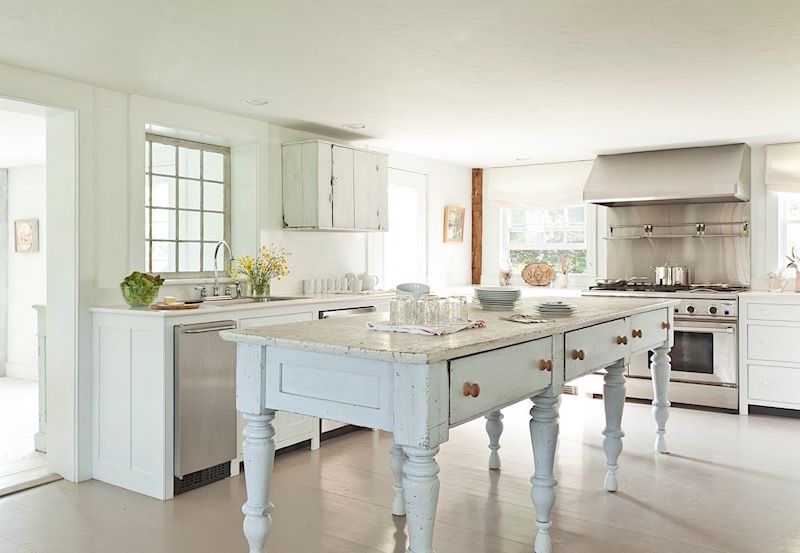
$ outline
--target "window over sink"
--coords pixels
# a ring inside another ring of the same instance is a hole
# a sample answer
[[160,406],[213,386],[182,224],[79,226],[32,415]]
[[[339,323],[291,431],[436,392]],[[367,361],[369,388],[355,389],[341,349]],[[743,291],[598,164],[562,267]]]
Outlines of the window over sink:
[[230,149],[214,145],[147,134],[145,148],[145,263],[147,271],[168,276],[191,277],[205,276],[213,270],[215,245],[221,240],[230,241]]

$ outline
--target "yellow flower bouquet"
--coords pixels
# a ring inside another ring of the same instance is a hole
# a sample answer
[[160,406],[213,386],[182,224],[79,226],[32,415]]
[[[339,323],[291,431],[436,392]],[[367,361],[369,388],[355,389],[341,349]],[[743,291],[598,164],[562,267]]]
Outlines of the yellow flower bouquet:
[[256,256],[244,256],[236,259],[231,263],[230,277],[235,280],[245,276],[248,280],[250,287],[250,295],[256,297],[265,297],[270,295],[270,285],[273,278],[278,280],[289,274],[287,259],[287,252],[282,248],[278,248],[274,243],[268,246],[264,245],[260,247]]

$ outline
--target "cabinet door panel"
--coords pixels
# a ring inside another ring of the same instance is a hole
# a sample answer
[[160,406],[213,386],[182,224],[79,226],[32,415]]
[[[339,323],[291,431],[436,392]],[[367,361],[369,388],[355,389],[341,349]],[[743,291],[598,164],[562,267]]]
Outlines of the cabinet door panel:
[[319,228],[329,228],[333,227],[333,199],[332,176],[332,146],[329,144],[319,144],[317,152],[317,161],[316,170],[314,178],[316,184],[317,200],[317,210],[318,224]]
[[350,229],[355,228],[354,183],[354,150],[333,145],[332,150],[332,172],[333,194],[333,227]]
[[282,147],[282,176],[283,198],[283,217],[285,224],[289,227],[297,227],[306,225],[303,214],[305,208],[303,197],[304,182],[303,163],[303,153],[304,147],[300,145],[287,145]]
[[376,230],[380,228],[385,193],[382,193],[382,188],[385,188],[385,168],[382,172],[382,158],[386,157],[376,153],[356,150],[354,154],[354,190],[355,212],[355,228]]

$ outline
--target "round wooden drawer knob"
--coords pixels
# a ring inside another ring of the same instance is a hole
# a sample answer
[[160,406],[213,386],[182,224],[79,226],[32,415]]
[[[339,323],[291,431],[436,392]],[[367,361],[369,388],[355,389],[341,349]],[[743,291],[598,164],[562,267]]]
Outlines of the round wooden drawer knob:
[[632,332],[632,338],[642,338],[642,330],[640,329],[636,330],[635,328]]
[[480,386],[476,383],[465,382],[463,386],[463,396],[470,396],[474,398],[478,398],[480,391]]
[[618,345],[627,345],[628,343],[628,341],[627,336],[618,336],[616,341]]
[[579,360],[583,361],[585,358],[585,354],[583,350],[579,350],[573,350],[572,353],[572,359],[575,360]]
[[551,360],[546,360],[542,359],[539,363],[539,370],[542,371],[552,371],[553,365]]
[[667,329],[668,331],[671,327],[671,324],[668,322],[662,322],[662,329]]

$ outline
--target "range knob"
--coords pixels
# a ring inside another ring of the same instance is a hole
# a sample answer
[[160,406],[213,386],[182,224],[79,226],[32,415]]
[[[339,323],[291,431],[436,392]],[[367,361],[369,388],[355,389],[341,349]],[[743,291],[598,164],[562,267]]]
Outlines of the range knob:
[[686,307],[686,311],[689,313],[693,313],[695,312],[695,308],[693,305],[689,305]]
[[714,306],[710,306],[708,312],[712,315],[716,315],[718,311],[718,308]]

